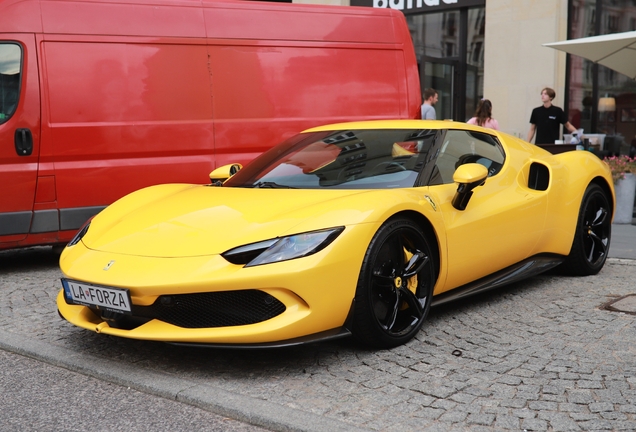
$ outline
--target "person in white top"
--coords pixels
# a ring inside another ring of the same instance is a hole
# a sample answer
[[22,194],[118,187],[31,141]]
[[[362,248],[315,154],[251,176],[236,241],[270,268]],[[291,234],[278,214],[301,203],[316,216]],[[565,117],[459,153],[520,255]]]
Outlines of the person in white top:
[[467,121],[467,123],[493,129],[495,130],[499,130],[499,126],[497,120],[492,117],[492,103],[487,99],[481,99],[476,109],[475,113],[473,117]]

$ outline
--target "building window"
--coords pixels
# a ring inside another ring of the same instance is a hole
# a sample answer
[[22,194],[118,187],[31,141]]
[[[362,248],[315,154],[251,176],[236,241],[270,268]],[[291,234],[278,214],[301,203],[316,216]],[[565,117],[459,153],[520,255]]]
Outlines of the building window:
[[483,92],[484,51],[485,29],[485,7],[470,7],[430,13],[407,14],[406,18],[411,33],[420,70],[420,82],[422,89],[432,87],[438,91],[439,101],[435,107],[437,118],[464,121],[471,117]]
[[456,19],[456,13],[447,13],[445,14],[444,15],[444,28],[447,36],[454,37],[456,33],[457,28]]
[[[594,64],[578,56],[568,55],[567,98],[565,104],[571,123],[578,128],[583,128],[585,132],[606,134],[605,143],[620,151],[621,154],[628,154],[631,141],[636,137],[636,122],[622,122],[619,114],[621,110],[636,107],[636,88],[633,79],[606,67]],[[636,3],[632,0],[569,0],[570,20],[569,39],[631,31],[636,29]],[[600,98],[612,98],[615,102],[615,107],[609,112],[599,108]]]
[[482,55],[482,42],[476,42],[472,44],[472,63],[477,64],[483,61]]

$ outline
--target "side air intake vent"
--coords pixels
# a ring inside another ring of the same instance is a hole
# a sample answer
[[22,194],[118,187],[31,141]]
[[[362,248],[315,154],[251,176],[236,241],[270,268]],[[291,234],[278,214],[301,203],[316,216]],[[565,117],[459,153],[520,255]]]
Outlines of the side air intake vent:
[[530,168],[529,178],[529,182],[528,187],[532,189],[542,191],[547,190],[549,184],[550,178],[549,171],[547,167],[539,163],[533,163]]

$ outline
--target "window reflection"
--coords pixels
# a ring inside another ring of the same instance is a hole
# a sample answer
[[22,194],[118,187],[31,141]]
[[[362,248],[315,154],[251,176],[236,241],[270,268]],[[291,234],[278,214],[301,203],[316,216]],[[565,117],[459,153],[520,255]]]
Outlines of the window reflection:
[[6,122],[13,114],[17,107],[20,86],[21,50],[18,44],[11,43],[0,43],[0,124]]

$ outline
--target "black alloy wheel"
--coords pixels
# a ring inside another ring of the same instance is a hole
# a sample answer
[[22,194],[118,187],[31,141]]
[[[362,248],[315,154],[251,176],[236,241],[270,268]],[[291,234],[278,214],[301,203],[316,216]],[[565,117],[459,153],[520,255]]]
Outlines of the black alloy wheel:
[[429,311],[434,286],[437,278],[436,268],[430,243],[419,227],[409,219],[399,218],[386,222],[378,231],[371,242],[364,259],[356,291],[353,330],[354,336],[365,345],[381,348],[391,348],[405,343],[416,335],[420,329]]
[[576,230],[570,254],[562,265],[564,271],[568,274],[582,276],[597,274],[604,266],[609,249],[611,237],[611,213],[610,200],[604,190],[598,184],[590,184],[584,194],[579,213]]

